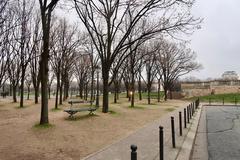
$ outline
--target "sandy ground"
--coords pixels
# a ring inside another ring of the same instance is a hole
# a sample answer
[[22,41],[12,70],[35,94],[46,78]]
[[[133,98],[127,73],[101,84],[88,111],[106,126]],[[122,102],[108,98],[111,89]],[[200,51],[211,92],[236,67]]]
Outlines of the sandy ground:
[[[26,107],[22,109],[18,109],[19,103],[12,103],[10,98],[5,99],[0,99],[0,160],[44,160],[48,159],[61,160],[78,160],[100,149],[117,141],[156,119],[160,118],[164,114],[173,110],[180,106],[186,105],[188,102],[173,100],[171,101],[158,103],[156,102],[152,105],[146,105],[146,100],[135,104],[139,106],[134,109],[128,107],[129,103],[126,98],[122,98],[117,105],[110,102],[110,109],[112,112],[107,114],[101,113],[101,107],[94,116],[89,116],[87,112],[76,113],[74,121],[68,118],[68,114],[62,111],[52,111],[54,104],[54,99],[49,100],[49,120],[53,127],[47,128],[42,128],[34,127],[34,125],[39,123],[40,115],[40,104],[34,104],[32,100],[26,100],[24,104]],[[69,104],[65,103],[60,108],[62,109],[69,108]]]

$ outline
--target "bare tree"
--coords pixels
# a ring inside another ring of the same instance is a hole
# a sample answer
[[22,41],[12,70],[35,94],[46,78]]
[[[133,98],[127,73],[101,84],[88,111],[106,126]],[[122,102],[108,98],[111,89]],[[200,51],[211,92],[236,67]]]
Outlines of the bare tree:
[[70,71],[73,70],[73,64],[76,59],[75,60],[76,54],[76,48],[78,47],[78,43],[79,41],[77,36],[76,27],[68,24],[66,19],[60,19],[57,24],[57,25],[53,26],[53,32],[51,33],[50,42],[51,56],[51,60],[50,58],[51,65],[56,76],[57,82],[56,95],[55,108],[57,108],[58,104],[58,94],[60,91],[60,99],[59,103],[61,106],[63,100],[62,96],[64,90],[64,98],[65,100],[68,96],[69,81],[71,77]]
[[8,72],[8,68],[10,61],[10,59],[9,58],[11,53],[12,53],[10,49],[10,43],[9,45],[11,35],[10,31],[13,27],[16,20],[15,19],[15,14],[12,9],[9,5],[9,1],[7,0],[1,0],[0,3],[0,89],[2,86],[8,78],[7,74],[6,73]]
[[163,85],[164,90],[165,100],[167,100],[167,92],[169,91],[171,92],[174,85],[174,83],[178,78],[191,72],[195,70],[201,69],[201,65],[195,61],[196,57],[196,55],[191,49],[187,48],[187,47],[186,43],[182,43],[178,44],[174,43],[171,43],[165,40],[160,40],[158,46],[158,63],[161,75],[162,75]]
[[41,125],[50,123],[49,122],[48,117],[48,84],[47,86],[48,80],[48,70],[49,54],[49,40],[51,21],[52,11],[53,11],[55,7],[59,0],[39,0],[41,15],[42,22],[43,40],[43,52],[41,53],[40,64],[40,69],[41,89],[41,96],[42,94],[41,101],[41,112],[40,123]]
[[42,34],[40,30],[40,15],[38,14],[37,13],[34,19],[34,23],[32,36],[31,43],[32,52],[30,60],[30,66],[32,81],[34,90],[35,98],[35,102],[37,105],[38,101],[39,93],[40,80],[40,76],[39,72],[40,68],[39,62],[40,58],[40,55],[42,51]]
[[[172,33],[172,31],[185,31],[191,29],[191,26],[196,24],[196,20],[189,14],[185,13],[190,11],[188,10],[192,5],[190,0],[186,5],[184,1],[176,0],[169,0],[165,1],[159,0],[144,1],[140,1],[124,0],[126,1],[112,0],[105,1],[99,0],[94,1],[92,0],[74,0],[77,13],[78,13],[79,17],[85,26],[91,38],[99,56],[102,67],[103,87],[103,106],[102,111],[107,114],[109,106],[108,99],[108,93],[109,87],[114,79],[115,75],[110,78],[109,76],[110,70],[114,61],[118,54],[120,54],[121,59],[118,59],[118,63],[117,67],[118,69],[127,57],[128,53],[127,52],[130,46],[136,43],[141,39],[146,37],[151,36],[157,33],[167,32]],[[158,8],[162,12],[155,12],[156,16],[161,17],[158,19],[154,19],[152,25],[142,34],[134,38],[131,42],[127,41],[128,37],[141,19],[151,13],[154,14],[153,11],[156,11]],[[123,20],[129,16],[126,14],[130,12],[132,17],[130,22],[125,26],[126,30],[124,33],[120,31],[123,26]],[[187,11],[183,13],[184,9],[180,10],[171,9],[175,7],[187,7],[188,11]],[[113,41],[116,41],[116,45],[113,46]]]
[[144,49],[142,51],[146,53],[145,58],[144,56],[144,61],[146,72],[146,80],[142,77],[147,87],[148,99],[148,104],[152,103],[151,102],[151,94],[152,84],[154,80],[155,79],[158,72],[157,68],[157,64],[156,57],[157,57],[155,51],[156,53],[156,47],[154,45],[154,41],[148,41],[148,43],[146,43]]
[[88,80],[89,77],[87,76],[89,72],[90,68],[88,66],[92,65],[91,64],[90,59],[88,54],[81,54],[80,56],[79,54],[74,64],[74,73],[77,80],[79,90],[79,94],[80,98],[83,98],[84,84],[86,84]]

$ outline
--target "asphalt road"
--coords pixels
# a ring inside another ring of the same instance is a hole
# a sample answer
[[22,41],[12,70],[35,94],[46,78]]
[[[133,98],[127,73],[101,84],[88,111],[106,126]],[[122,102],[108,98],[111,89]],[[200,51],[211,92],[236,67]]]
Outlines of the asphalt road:
[[240,160],[240,118],[239,120],[240,112],[240,107],[230,106],[208,106],[210,107],[206,107],[207,135],[208,154],[209,160]]

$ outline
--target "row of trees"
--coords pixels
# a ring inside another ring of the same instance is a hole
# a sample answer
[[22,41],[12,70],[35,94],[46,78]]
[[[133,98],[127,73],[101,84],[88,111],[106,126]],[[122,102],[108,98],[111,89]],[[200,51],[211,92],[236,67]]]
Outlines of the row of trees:
[[12,1],[2,0],[0,6],[0,38],[2,43],[0,43],[1,54],[0,63],[0,88],[5,81],[9,81],[13,92],[13,99],[16,103],[16,89],[19,84],[21,90],[20,107],[23,107],[24,83],[28,86],[32,83],[35,91],[35,103],[38,103],[39,88],[41,85],[41,115],[40,124],[48,123],[48,99],[50,95],[50,89],[55,78],[56,81],[56,96],[55,109],[64,100],[68,98],[69,89],[72,81],[77,80],[81,98],[88,96],[88,88],[90,88],[91,100],[94,98],[93,87],[97,72],[100,68],[103,86],[103,98],[102,111],[107,114],[109,106],[109,87],[113,84],[115,91],[114,101],[117,102],[120,83],[124,82],[128,95],[131,91],[131,106],[134,107],[135,86],[137,81],[139,96],[141,100],[141,90],[142,82],[146,83],[148,94],[148,103],[150,103],[150,94],[153,81],[161,79],[164,87],[165,94],[172,90],[174,82],[181,76],[199,68],[200,66],[195,60],[195,54],[192,50],[188,48],[186,42],[173,42],[174,37],[179,35],[192,33],[202,20],[194,17],[189,13],[194,1],[172,0],[163,1],[159,0],[143,1],[121,0],[74,0],[70,2],[74,7],[79,18],[83,23],[83,28],[76,25],[70,24],[66,19],[52,15],[55,7],[60,0],[39,0],[40,12],[36,4],[31,0],[26,0]]

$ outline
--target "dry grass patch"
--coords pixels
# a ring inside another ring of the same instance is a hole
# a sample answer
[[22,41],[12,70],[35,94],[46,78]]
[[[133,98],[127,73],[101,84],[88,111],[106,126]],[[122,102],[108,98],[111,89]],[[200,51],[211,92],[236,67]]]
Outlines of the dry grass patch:
[[[152,122],[167,113],[173,111],[174,106],[186,106],[187,102],[181,101],[171,101],[158,103],[156,99],[151,101],[156,105],[147,105],[147,100],[140,101],[136,101],[134,108],[130,108],[130,102],[125,98],[120,99],[117,104],[112,103],[114,99],[110,97],[109,109],[109,113],[101,113],[102,107],[97,110],[94,115],[89,115],[88,112],[80,112],[75,114],[73,119],[68,118],[69,114],[62,111],[65,109],[70,108],[70,104],[65,103],[59,107],[63,110],[54,111],[54,104],[55,100],[53,97],[49,102],[49,118],[50,126],[40,126],[35,124],[40,121],[40,113],[41,109],[40,104],[34,104],[33,101],[25,101],[24,105],[30,106],[21,110],[14,109],[20,104],[18,103],[11,103],[11,99],[0,101],[1,110],[6,110],[1,112],[0,121],[0,128],[1,132],[0,137],[0,159],[10,160],[19,159],[24,159],[29,156],[33,159],[39,159],[38,155],[45,155],[40,158],[43,159],[54,159],[57,157],[60,159],[80,159],[94,152],[127,136],[148,123]],[[90,106],[90,104],[79,104],[77,105],[72,107],[83,107]]]

